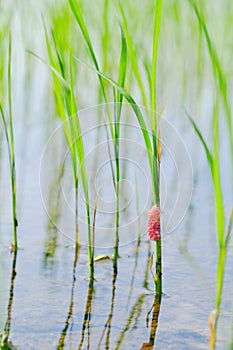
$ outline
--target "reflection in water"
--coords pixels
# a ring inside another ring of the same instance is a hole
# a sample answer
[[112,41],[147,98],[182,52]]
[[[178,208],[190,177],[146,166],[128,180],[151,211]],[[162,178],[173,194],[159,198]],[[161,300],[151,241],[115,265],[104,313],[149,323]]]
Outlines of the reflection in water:
[[81,350],[84,341],[86,328],[87,328],[87,349],[89,350],[91,349],[90,344],[90,330],[91,312],[92,304],[93,292],[94,280],[92,279],[90,279],[88,290],[88,292],[84,317],[82,329],[82,334],[80,342],[78,348],[78,350]]
[[76,272],[76,267],[79,255],[80,246],[77,244],[76,243],[75,256],[73,267],[73,278],[71,292],[70,303],[66,320],[65,321],[65,325],[61,333],[60,338],[58,342],[57,350],[65,349],[64,348],[64,346],[68,328],[69,328],[70,322],[71,317],[72,319],[73,311],[73,307],[74,301],[73,303],[74,294],[74,290],[76,278],[75,274]]
[[125,334],[129,329],[135,317],[135,320],[134,327],[137,327],[137,321],[139,318],[141,314],[143,301],[144,301],[145,297],[149,295],[145,294],[141,294],[138,298],[133,306],[129,316],[126,324],[120,335],[119,340],[118,338],[117,344],[115,350],[121,349],[120,348],[121,346],[125,336]]
[[150,327],[150,331],[149,342],[143,343],[142,348],[141,346],[140,350],[152,350],[154,347],[155,340],[158,323],[159,316],[161,304],[161,294],[157,294],[156,296],[155,294],[154,302],[151,309],[150,310],[147,315],[146,321],[146,325],[148,328],[149,323],[149,319],[151,312],[152,314],[152,318]]
[[148,247],[147,254],[147,264],[145,272],[145,275],[143,283],[143,287],[148,290],[149,289],[148,286],[148,281],[150,266],[151,249],[151,243],[150,239],[147,243]]
[[138,228],[138,234],[136,250],[135,257],[135,261],[132,276],[130,285],[130,289],[128,297],[128,302],[127,304],[128,306],[132,295],[134,283],[136,270],[137,269],[138,261],[139,250],[141,241],[140,230],[140,216],[139,199],[138,182],[136,172],[135,175],[135,183],[136,201],[137,214]]
[[100,341],[99,341],[97,350],[99,350],[102,348],[100,347],[106,330],[107,328],[107,333],[106,337],[105,348],[107,350],[109,349],[110,338],[111,328],[111,324],[113,316],[114,307],[115,297],[116,286],[117,274],[113,272],[112,287],[112,292],[111,305],[109,315],[106,323],[105,324],[104,329],[101,336]]
[[202,286],[205,286],[206,290],[206,294],[207,292],[209,296],[210,295],[212,294],[212,289],[209,283],[208,282],[208,277],[205,273],[204,269],[203,269],[198,257],[195,257],[190,248],[189,245],[193,245],[190,242],[193,230],[193,225],[195,225],[193,222],[193,211],[194,209],[192,204],[189,205],[188,211],[189,215],[186,221],[185,229],[185,233],[182,237],[179,242],[178,248],[180,253],[187,261],[192,270],[196,275],[200,281]]
[[14,252],[12,265],[12,269],[10,287],[9,298],[7,310],[7,319],[5,325],[3,334],[0,334],[0,349],[5,350],[12,350],[17,348],[11,343],[10,339],[10,333],[11,323],[12,315],[11,317],[12,311],[13,302],[14,294],[14,286],[16,274],[16,265],[17,255],[17,251],[15,250]]
[[43,259],[44,267],[53,266],[54,262],[54,259],[57,247],[58,235],[58,229],[56,224],[60,214],[61,190],[61,186],[60,186],[62,179],[64,175],[64,164],[62,163],[58,172],[58,176],[55,180],[51,185],[49,193],[48,205],[49,211],[48,216],[49,214],[49,221],[47,227],[47,235],[46,239],[44,243],[44,257]]
[[[147,349],[151,349],[152,350],[155,342],[156,333],[158,325],[158,322],[161,304],[162,299],[162,295],[160,293],[156,293],[153,304],[151,308],[147,314],[146,321],[146,325],[148,329],[148,327],[150,314],[152,313],[152,317],[150,329],[150,333],[149,342],[143,344],[141,348],[142,350]],[[136,301],[132,308],[125,326],[121,333],[116,345],[115,350],[120,349],[126,333],[129,329],[134,321],[133,328],[137,328],[139,318],[141,314],[142,310],[142,306],[145,298],[149,294],[141,294]],[[148,289],[148,276],[149,272],[150,252],[150,242],[148,242],[148,256],[144,280],[143,284],[146,289]],[[137,253],[136,251],[136,264],[137,262]],[[133,276],[135,272],[133,269]],[[133,277],[131,283],[132,284]]]

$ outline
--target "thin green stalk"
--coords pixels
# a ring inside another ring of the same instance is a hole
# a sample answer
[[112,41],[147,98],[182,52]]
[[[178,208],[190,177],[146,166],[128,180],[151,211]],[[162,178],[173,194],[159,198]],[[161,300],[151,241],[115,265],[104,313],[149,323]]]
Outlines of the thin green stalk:
[[222,297],[223,283],[225,268],[226,249],[224,235],[225,231],[224,214],[224,206],[221,185],[220,180],[219,157],[219,131],[218,122],[219,124],[218,115],[218,109],[219,111],[218,102],[218,98],[216,98],[216,102],[214,110],[214,124],[213,128],[214,132],[213,138],[214,142],[213,149],[213,160],[214,158],[213,167],[213,179],[215,191],[215,207],[217,226],[217,231],[219,250],[218,258],[217,277],[216,307],[216,315],[214,327],[215,329],[215,336],[217,329],[220,312],[221,302]]
[[103,14],[104,28],[104,32],[102,38],[102,42],[103,60],[103,71],[106,71],[108,66],[108,55],[107,55],[109,48],[108,46],[110,41],[109,28],[109,0],[104,0],[104,9]]
[[14,139],[13,121],[12,104],[12,98],[11,77],[11,34],[9,38],[8,53],[8,97],[9,119],[9,131],[8,133],[6,120],[1,104],[0,107],[0,111],[4,126],[4,130],[7,143],[9,160],[10,166],[11,181],[12,207],[12,215],[13,233],[14,249],[16,252],[18,247],[17,238],[17,216],[16,193],[16,181],[15,162]]
[[151,123],[152,131],[156,132],[156,121],[157,103],[156,98],[157,100],[157,66],[158,48],[158,44],[159,38],[160,28],[162,13],[162,0],[156,0],[155,14],[154,23],[153,45],[152,56],[152,69],[151,90],[151,109],[153,114],[152,117]]
[[85,162],[85,154],[80,123],[77,111],[74,92],[73,78],[72,69],[72,65],[70,61],[70,101],[71,117],[73,121],[72,124],[72,128],[74,129],[75,137],[74,142],[79,163],[80,175],[84,192],[86,211],[88,231],[88,253],[89,273],[90,279],[94,279],[94,258],[93,254],[94,248],[94,243],[92,239],[90,212],[89,195],[86,169]]
[[223,248],[225,244],[224,239],[225,224],[224,221],[224,207],[223,198],[220,179],[219,156],[219,119],[218,115],[219,109],[218,97],[217,96],[214,109],[213,132],[213,142],[214,140],[213,149],[213,179],[215,191],[216,218],[217,224],[217,229],[219,248]]
[[14,141],[13,121],[12,104],[12,98],[11,77],[11,37],[10,35],[9,41],[9,45],[8,50],[9,54],[8,61],[8,100],[9,108],[10,134],[10,138],[11,160],[11,172],[12,194],[12,211],[14,242],[14,247],[17,251],[18,244],[17,243],[17,223],[16,202],[16,183],[15,162]]
[[[160,29],[162,13],[162,0],[156,0],[155,14],[154,23],[153,46],[152,55],[152,66],[151,71],[152,75],[151,80],[151,110],[152,114],[151,123],[152,134],[153,154],[153,172],[152,185],[154,188],[154,203],[156,203],[158,207],[160,207],[159,184],[159,175],[158,144],[157,146],[158,141],[157,134],[158,136],[157,113],[157,67],[158,49],[158,45]],[[156,293],[160,295],[162,294],[162,240],[160,235],[159,239],[156,243],[156,283],[155,287],[156,289]]]
[[[113,265],[115,273],[117,272],[117,260],[119,255],[118,251],[119,241],[119,190],[120,174],[119,153],[120,141],[119,143],[120,137],[120,122],[122,106],[123,97],[121,93],[117,90],[116,98],[116,102],[114,110],[114,144],[115,158],[116,174],[115,178],[116,182],[115,186],[116,192],[116,207],[115,228],[116,230],[115,235],[114,250],[114,254]],[[122,41],[121,52],[119,67],[118,78],[118,82],[119,86],[123,87],[125,81],[127,61],[127,51],[126,40],[123,31],[121,27],[121,37]]]

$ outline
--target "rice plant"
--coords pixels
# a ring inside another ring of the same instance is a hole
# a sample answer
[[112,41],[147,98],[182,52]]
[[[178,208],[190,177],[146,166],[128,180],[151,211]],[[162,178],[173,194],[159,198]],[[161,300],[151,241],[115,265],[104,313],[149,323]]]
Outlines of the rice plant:
[[[115,180],[116,202],[116,219],[115,226],[116,230],[114,248],[114,262],[113,264],[115,272],[117,272],[117,260],[118,256],[119,236],[119,192],[120,172],[119,155],[120,141],[119,143],[120,137],[120,122],[122,105],[123,97],[121,93],[117,92],[115,95],[114,121],[114,143],[115,165],[115,174],[116,172]],[[118,82],[119,86],[124,86],[126,72],[127,58],[127,50],[126,43],[123,31],[121,31],[122,41],[121,54],[119,66],[118,78]]]
[[[156,95],[157,73],[156,67],[157,63],[158,43],[162,11],[162,0],[156,1],[154,22],[153,45],[151,69],[151,93],[151,114],[150,118],[151,126],[152,140],[150,140],[150,130],[147,128],[146,123],[140,109],[133,98],[124,88],[124,84],[126,69],[126,44],[128,38],[131,55],[134,57],[132,41],[129,32],[125,15],[120,2],[119,5],[123,19],[123,24],[126,35],[126,39],[122,36],[122,47],[118,81],[115,81],[100,71],[95,52],[93,48],[88,30],[81,12],[80,6],[76,0],[69,0],[71,8],[82,32],[90,54],[96,72],[97,72],[104,100],[107,104],[107,98],[103,82],[103,80],[107,81],[117,92],[117,97],[116,101],[119,103],[118,116],[114,121],[114,130],[111,117],[109,116],[112,137],[115,141],[116,177],[116,185],[120,179],[118,159],[119,151],[119,144],[117,140],[119,139],[119,128],[121,104],[123,97],[130,103],[135,113],[140,125],[146,145],[151,172],[152,189],[154,202],[159,206],[159,165],[160,159],[158,156],[158,133],[157,112]],[[159,238],[156,243],[156,292],[161,295],[162,291],[162,253],[161,238]],[[136,73],[135,75],[141,87],[141,91],[145,104],[146,100],[143,85],[140,79],[139,69],[136,61],[133,58],[133,66]],[[116,261],[118,253],[118,229],[116,233],[114,248],[114,266],[116,266]],[[116,228],[119,226],[118,207],[116,213]],[[119,189],[116,186],[116,196],[118,204]]]
[[210,336],[210,345],[211,349],[215,349],[216,345],[216,338],[218,323],[220,315],[223,286],[227,251],[232,225],[232,218],[230,219],[228,229],[226,229],[225,219],[226,213],[225,213],[221,181],[220,164],[221,156],[219,152],[219,132],[220,112],[221,100],[224,107],[226,119],[229,129],[229,139],[231,147],[232,145],[232,134],[230,104],[227,91],[227,84],[223,69],[217,55],[217,52],[211,39],[203,15],[194,2],[190,0],[190,2],[194,10],[200,27],[204,34],[207,44],[207,46],[211,61],[213,74],[215,79],[216,87],[213,110],[213,132],[212,136],[213,142],[213,150],[211,150],[193,118],[189,116],[190,121],[204,148],[209,167],[211,172],[214,189],[215,205],[216,229],[217,233],[218,253],[216,284],[217,289],[215,303],[216,308],[215,313],[215,318],[214,322],[212,321],[213,317],[213,313],[211,313],[210,320],[211,335]]
[[[189,118],[192,124],[194,129],[198,136],[205,150],[206,155],[210,169],[212,177],[214,189],[215,199],[216,225],[217,234],[218,250],[217,276],[216,279],[217,288],[216,295],[216,306],[214,326],[211,330],[210,345],[211,349],[215,349],[216,343],[216,335],[221,305],[223,286],[227,249],[230,237],[232,226],[232,213],[229,223],[228,229],[226,235],[225,233],[226,229],[224,217],[225,216],[224,207],[221,184],[221,179],[219,165],[219,158],[218,115],[218,103],[214,109],[214,113],[213,120],[214,124],[213,139],[214,139],[213,152],[209,149],[203,136],[200,130],[194,120],[189,116]],[[211,314],[212,319],[213,314]]]
[[[70,151],[72,162],[73,175],[75,192],[75,205],[76,221],[78,216],[78,184],[77,163],[77,159],[75,149],[73,146],[73,133],[72,118],[68,120],[68,115],[70,118],[70,110],[67,117],[67,108],[69,108],[70,91],[67,85],[64,87],[66,75],[65,64],[64,60],[60,53],[57,42],[52,30],[52,36],[54,48],[52,48],[47,30],[44,21],[43,21],[46,40],[48,54],[49,58],[50,66],[54,69],[53,73],[54,95],[55,95],[56,107],[60,118],[61,118],[67,143]],[[63,79],[61,82],[60,75]],[[76,222],[76,227],[78,225],[77,220]],[[55,73],[58,72],[59,76]],[[78,233],[78,227],[77,228],[76,228]],[[79,241],[79,239],[76,240]]]
[[[94,258],[93,254],[94,244],[92,240],[89,196],[88,185],[85,162],[85,153],[83,144],[81,127],[77,111],[76,101],[75,100],[74,82],[71,58],[70,54],[69,71],[69,75],[64,69],[65,63],[60,54],[56,39],[52,33],[52,37],[54,46],[51,45],[46,27],[44,22],[44,28],[48,53],[50,63],[49,66],[53,74],[54,90],[57,106],[63,125],[65,135],[71,156],[74,182],[75,188],[76,238],[76,252],[78,251],[80,242],[79,243],[78,222],[78,188],[79,184],[78,169],[79,167],[80,177],[84,193],[86,212],[86,218],[88,234],[88,253],[89,275],[92,281],[94,278]],[[44,62],[46,62],[31,51],[28,51]]]
[[[114,100],[115,104],[114,113],[114,120],[113,122],[108,105],[108,101],[102,77],[98,74],[99,80],[101,94],[102,92],[103,99],[106,104],[107,113],[112,137],[114,145],[115,167],[115,175],[113,172],[113,180],[116,196],[116,205],[115,228],[114,251],[113,267],[115,272],[117,272],[117,260],[119,256],[118,248],[119,246],[119,189],[120,175],[119,152],[120,125],[120,121],[122,104],[122,95],[118,90],[114,95]],[[79,3],[73,0],[69,0],[70,5],[76,20],[81,30],[89,51],[93,63],[96,70],[99,71],[99,65],[97,61],[96,55],[94,51],[89,33],[87,28],[80,8]],[[126,72],[127,54],[127,50],[125,37],[123,31],[121,31],[122,44],[118,75],[118,82],[119,86],[124,86]],[[104,58],[105,56],[104,66],[106,66],[106,42],[103,46]],[[106,13],[108,9],[108,3],[106,0],[104,8],[104,12]],[[108,26],[107,20],[105,18],[105,33],[106,33]],[[110,150],[109,153],[110,156]]]
[[11,76],[11,36],[9,37],[8,52],[8,76],[7,74],[8,80],[8,98],[9,120],[9,132],[7,126],[7,122],[5,114],[1,104],[0,105],[0,111],[2,119],[4,126],[4,131],[7,144],[8,153],[10,168],[11,185],[12,209],[12,214],[13,236],[13,250],[17,251],[18,246],[17,237],[17,217],[16,194],[16,183],[15,160],[15,154],[14,135],[13,122],[12,103],[12,99]]

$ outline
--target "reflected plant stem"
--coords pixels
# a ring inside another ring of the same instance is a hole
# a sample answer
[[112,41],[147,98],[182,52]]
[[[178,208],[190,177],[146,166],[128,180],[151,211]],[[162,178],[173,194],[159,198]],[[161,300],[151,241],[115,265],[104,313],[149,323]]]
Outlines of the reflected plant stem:
[[112,292],[111,305],[109,315],[106,323],[105,324],[100,340],[98,344],[97,350],[98,350],[102,349],[100,347],[106,330],[107,328],[107,333],[106,337],[105,348],[107,350],[109,350],[110,337],[111,329],[111,324],[113,316],[114,309],[115,295],[116,286],[117,274],[113,273],[112,286]]
[[86,327],[87,327],[88,333],[87,349],[90,350],[90,328],[91,314],[92,300],[93,296],[93,292],[94,280],[92,279],[90,279],[88,290],[88,294],[87,298],[85,311],[82,329],[82,335],[81,340],[78,347],[78,350],[81,350],[83,345],[85,334]]
[[143,283],[143,287],[148,290],[149,290],[148,285],[148,280],[150,268],[150,262],[151,252],[150,254],[151,248],[151,241],[147,241],[148,247],[147,263],[146,267],[144,280]]
[[[156,243],[156,287],[155,289],[156,295],[162,295],[162,239],[161,235],[159,239]],[[158,162],[157,167],[157,177],[158,183],[157,194],[157,198],[159,205],[159,209],[160,207],[160,166],[161,150],[160,131],[160,126],[158,126],[158,132],[157,151]]]
[[180,253],[186,260],[193,272],[194,272],[201,282],[202,286],[205,286],[206,290],[206,294],[207,293],[210,295],[212,291],[209,284],[208,285],[208,281],[207,277],[204,272],[201,265],[197,260],[190,252],[190,250],[185,241],[184,239],[184,242],[180,242],[179,246],[178,247]]
[[108,327],[108,329],[106,339],[106,350],[110,349],[109,348],[110,338],[111,327],[111,323],[113,315],[114,308],[115,296],[116,284],[117,274],[114,273],[113,275],[112,288],[112,294],[111,307],[109,317],[107,321],[106,327]]
[[135,175],[135,183],[136,201],[137,214],[138,230],[138,234],[136,250],[135,257],[135,261],[132,276],[130,285],[130,289],[128,297],[128,301],[127,305],[129,305],[129,304],[133,290],[134,281],[135,279],[135,275],[138,263],[138,258],[140,245],[141,241],[140,232],[140,215],[139,200],[138,183],[136,173]]
[[129,329],[133,321],[135,315],[137,312],[137,319],[139,318],[141,311],[141,307],[143,303],[145,297],[149,295],[146,294],[141,294],[138,298],[133,306],[129,316],[126,324],[122,332],[121,333],[116,345],[115,350],[119,350],[121,346],[124,339],[125,334]]
[[153,350],[155,342],[156,334],[158,326],[158,322],[159,318],[161,303],[161,294],[157,294],[156,296],[155,294],[154,302],[151,309],[150,310],[147,315],[146,321],[146,325],[148,328],[149,321],[149,317],[153,309],[153,311],[152,318],[150,328],[150,333],[149,342],[143,344],[140,350]]
[[80,246],[77,242],[76,244],[75,253],[75,257],[73,267],[73,278],[71,292],[70,303],[68,312],[64,327],[61,333],[60,340],[59,338],[57,349],[58,350],[64,349],[64,346],[68,328],[69,328],[70,322],[71,317],[72,319],[73,311],[73,307],[74,301],[73,303],[74,294],[74,290],[76,278],[75,274],[76,272],[76,268],[79,255]]
[[[122,343],[124,339],[125,334],[129,329],[133,321],[135,318],[135,322],[133,327],[136,328],[137,326],[137,322],[140,316],[144,299],[144,298],[148,296],[148,294],[141,294],[138,298],[134,305],[128,318],[128,320],[117,342],[117,345],[115,349],[116,350],[120,349]],[[153,309],[153,314],[152,319],[150,337],[150,342],[154,341],[156,333],[159,315],[162,298],[162,294],[158,292],[155,296],[153,305],[149,312],[147,316],[148,320],[148,316],[151,312]],[[148,289],[148,282],[150,258],[151,243],[148,240],[148,258],[146,267],[144,280],[143,284],[144,288]],[[150,347],[147,349],[151,349],[154,347]],[[146,349],[146,347],[145,347],[141,349]]]
[[63,162],[59,168],[57,178],[53,182],[50,187],[48,203],[49,211],[49,220],[47,226],[47,236],[44,243],[44,255],[43,262],[46,268],[49,264],[53,265],[54,261],[54,257],[56,253],[58,237],[58,231],[56,223],[59,217],[60,212],[61,200],[62,188],[63,187],[59,186],[63,178],[65,169]]
[[130,285],[130,290],[129,292],[127,306],[128,306],[132,295],[134,282],[135,278],[135,275],[138,264],[139,249],[140,245],[140,234],[138,237],[136,249],[135,258],[134,266]]
[[17,254],[17,250],[14,251],[12,266],[12,269],[10,287],[9,298],[7,310],[7,319],[4,328],[4,332],[1,341],[0,346],[5,346],[7,350],[8,348],[10,349],[12,345],[10,341],[9,341],[11,325],[12,314],[12,310],[14,294],[14,286],[16,274],[16,268]]

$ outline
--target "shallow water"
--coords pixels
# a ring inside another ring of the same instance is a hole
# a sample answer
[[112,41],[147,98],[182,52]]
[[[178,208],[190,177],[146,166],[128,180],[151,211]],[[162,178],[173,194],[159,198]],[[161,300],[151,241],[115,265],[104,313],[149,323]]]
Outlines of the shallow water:
[[[73,267],[75,251],[73,244],[75,225],[74,214],[72,219],[72,211],[67,210],[65,196],[71,196],[70,204],[72,207],[72,181],[69,165],[65,171],[62,192],[61,203],[56,206],[56,196],[62,184],[55,185],[55,195],[51,194],[52,206],[45,208],[43,202],[43,185],[39,181],[41,157],[44,139],[36,135],[44,135],[33,127],[27,142],[37,137],[37,147],[25,149],[18,164],[25,164],[18,169],[19,197],[18,201],[19,217],[18,235],[21,248],[18,252],[11,325],[11,337],[13,344],[19,345],[21,349],[56,349],[65,326],[72,298],[72,310],[64,342],[67,349],[77,349],[81,339],[88,288],[87,250],[85,246],[85,226],[80,218],[81,248],[76,270],[72,297]],[[166,206],[163,210],[163,222],[164,230],[163,251],[164,269],[163,273],[164,293],[155,341],[155,349],[207,349],[209,338],[208,316],[214,308],[216,249],[214,234],[213,207],[205,204],[213,200],[212,190],[207,174],[197,176],[197,166],[193,165],[194,183],[192,198],[187,212],[182,222],[173,232],[166,234],[164,218],[168,215]],[[154,302],[152,275],[147,271],[148,255],[148,241],[143,229],[151,200],[142,196],[140,202],[140,226],[138,226],[135,207],[129,208],[128,213],[121,212],[121,220],[120,238],[123,243],[120,249],[119,271],[115,284],[113,302],[112,273],[112,262],[108,260],[96,263],[94,289],[92,298],[89,328],[85,329],[83,348],[97,349],[101,338],[99,349],[116,349],[119,342],[122,349],[138,349],[149,340],[151,316],[147,328],[145,319]],[[1,330],[4,326],[9,291],[12,257],[7,247],[11,241],[10,204],[8,200],[9,188],[7,173],[3,172],[1,182],[7,184],[1,194],[1,201],[6,204],[1,211],[1,278],[3,282],[0,287],[1,303]],[[223,302],[223,313],[218,338],[218,349],[225,348],[230,336],[228,324],[231,313],[231,303],[232,243],[230,247]],[[97,211],[102,219],[97,221],[96,240],[96,255],[112,255],[111,245],[113,232],[110,219]],[[51,160],[45,163],[46,185],[51,189],[58,173]],[[58,229],[50,224],[46,210],[50,210],[52,220],[58,213]],[[135,268],[137,232],[143,234]],[[175,193],[168,190],[165,200],[174,202]],[[111,329],[105,326],[111,311],[112,305]],[[173,180],[168,175],[165,182],[172,189]],[[130,199],[132,194],[125,191],[126,197]],[[139,193],[145,194],[145,186]],[[131,187],[135,185],[130,174],[131,180]],[[46,200],[49,204],[49,189]],[[52,151],[50,157],[56,160]],[[148,288],[144,287],[146,277]],[[101,179],[108,182],[108,177]],[[110,334],[106,342],[108,330]],[[167,174],[166,168],[162,171]],[[152,245],[149,250],[153,252]],[[203,194],[206,198],[204,203]]]
[[[162,121],[162,138],[163,150],[161,172],[161,194],[163,249],[163,294],[158,324],[152,321],[155,301],[153,279],[148,268],[149,256],[154,250],[154,246],[148,242],[146,231],[147,214],[152,204],[152,199],[149,170],[144,142],[140,130],[130,107],[124,105],[121,130],[121,167],[122,175],[120,205],[120,255],[117,278],[114,278],[111,259],[106,259],[95,264],[95,278],[93,290],[89,289],[86,239],[85,209],[82,188],[79,193],[79,226],[81,245],[74,278],[73,267],[75,256],[74,240],[75,236],[75,205],[71,163],[60,122],[55,116],[49,69],[40,62],[26,59],[25,46],[45,55],[43,32],[39,30],[38,42],[32,42],[23,30],[22,15],[19,9],[14,18],[13,45],[15,54],[14,68],[13,101],[16,153],[16,167],[18,194],[18,235],[20,248],[17,255],[12,304],[10,338],[13,344],[21,349],[94,349],[144,349],[149,340],[155,337],[153,345],[148,349],[209,349],[209,314],[215,307],[215,286],[217,254],[214,214],[214,197],[210,174],[202,146],[188,123],[181,107],[184,103],[180,96],[185,94],[185,106],[192,110],[196,100],[192,95],[196,81],[184,93],[185,87],[177,88],[177,77],[181,71],[169,68],[169,80],[161,79],[161,90],[158,99],[166,99],[163,95],[168,94],[169,100]],[[98,191],[98,201],[96,223],[96,256],[105,255],[111,258],[113,251],[115,197],[112,180],[102,106],[92,106],[94,93],[83,88],[80,95],[79,115],[83,132],[92,212]],[[0,174],[0,274],[2,282],[0,286],[0,334],[3,330],[7,317],[12,271],[12,255],[9,250],[12,238],[9,170],[5,143],[1,139]],[[230,242],[227,262],[221,315],[218,334],[217,350],[227,349],[231,338],[232,282],[233,250]],[[226,213],[229,217],[232,202],[230,172],[223,172],[223,189]],[[211,115],[211,92],[207,81],[202,88],[201,111]],[[222,141],[222,169],[226,169],[229,164],[229,145]],[[36,20],[32,33],[40,28],[40,22],[35,9],[29,9]],[[210,141],[209,123],[200,119],[201,126]],[[138,233],[141,237],[141,244],[137,247]],[[96,128],[99,114],[103,118]],[[224,126],[221,130],[224,136],[226,131]],[[143,115],[148,112],[142,108]],[[163,66],[159,74],[163,75]],[[83,110],[82,105],[89,107]]]

